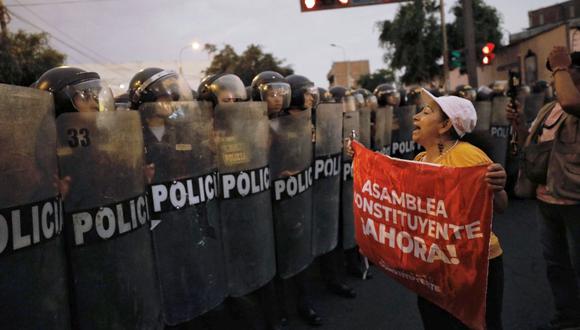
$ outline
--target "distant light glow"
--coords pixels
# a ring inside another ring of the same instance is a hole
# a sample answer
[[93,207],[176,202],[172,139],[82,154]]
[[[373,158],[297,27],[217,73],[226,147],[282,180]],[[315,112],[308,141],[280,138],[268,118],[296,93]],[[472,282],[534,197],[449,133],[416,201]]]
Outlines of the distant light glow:
[[195,50],[199,50],[201,47],[200,43],[196,41],[192,43],[192,49]]
[[489,64],[490,60],[489,57],[485,56],[484,58],[483,56],[482,63],[485,65]]
[[304,0],[304,3],[307,9],[313,9],[316,4],[316,0]]
[[121,89],[125,89],[126,86],[124,84],[120,84],[119,87]]
[[349,2],[349,0],[339,0],[340,3],[344,5],[347,5]]

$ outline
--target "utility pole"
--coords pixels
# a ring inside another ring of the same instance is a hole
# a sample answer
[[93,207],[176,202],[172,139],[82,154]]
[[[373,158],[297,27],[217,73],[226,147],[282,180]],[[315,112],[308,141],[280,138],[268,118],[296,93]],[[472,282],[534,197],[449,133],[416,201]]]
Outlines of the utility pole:
[[464,40],[467,52],[466,63],[468,76],[470,85],[475,88],[479,87],[478,86],[477,69],[477,64],[475,48],[474,22],[473,17],[473,9],[472,0],[462,0],[463,4],[464,30]]
[[440,8],[441,24],[443,48],[443,81],[445,92],[449,92],[450,87],[449,76],[449,54],[447,36],[446,28],[444,0],[440,0]]
[[8,9],[4,5],[2,0],[0,0],[0,39],[3,43],[7,41],[8,39],[8,34],[7,25],[10,19],[10,17],[8,13]]

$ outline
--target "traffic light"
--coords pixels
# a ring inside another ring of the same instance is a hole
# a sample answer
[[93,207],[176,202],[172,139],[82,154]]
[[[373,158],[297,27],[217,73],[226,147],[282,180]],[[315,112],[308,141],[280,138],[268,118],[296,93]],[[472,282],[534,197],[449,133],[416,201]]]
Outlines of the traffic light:
[[461,67],[463,55],[461,50],[454,50],[450,52],[450,68],[452,69],[459,68]]
[[300,0],[301,12],[307,12],[330,9],[347,8],[372,5],[377,5],[409,1],[411,0]]
[[495,55],[493,52],[495,48],[495,44],[491,42],[487,42],[482,49],[482,65],[486,65],[490,64],[495,57]]
[[330,9],[334,9],[348,6],[350,1],[351,0],[300,0],[301,4],[301,12],[310,11]]
[[450,53],[450,58],[449,63],[450,69],[454,69],[459,68],[461,74],[465,74],[466,72],[466,58],[464,53],[464,49],[459,49],[461,50],[452,50]]

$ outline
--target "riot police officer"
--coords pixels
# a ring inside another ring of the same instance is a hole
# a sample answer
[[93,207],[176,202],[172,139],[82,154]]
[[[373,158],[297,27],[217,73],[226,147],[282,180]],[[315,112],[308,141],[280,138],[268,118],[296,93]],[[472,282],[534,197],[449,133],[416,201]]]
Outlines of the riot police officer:
[[[1,84],[0,95],[3,101],[0,105],[0,148],[2,152],[0,159],[0,230],[0,288],[2,304],[2,311],[0,315],[0,327],[4,329],[70,329],[69,295],[67,281],[67,264],[65,256],[62,214],[58,188],[58,172],[55,154],[57,143],[54,114],[54,97],[48,93],[31,88]],[[55,85],[51,83],[45,82],[45,90]],[[59,87],[66,87],[65,83]]]
[[394,107],[398,107],[401,103],[401,94],[393,83],[385,83],[378,85],[375,89],[373,93],[376,96],[379,106],[385,106],[389,105]]
[[455,96],[461,97],[466,99],[472,102],[475,102],[477,97],[477,91],[470,85],[459,85],[458,87],[457,85],[455,92]]
[[74,112],[115,111],[113,95],[109,87],[100,77],[96,72],[90,72],[74,67],[56,67],[45,72],[33,85],[34,88],[51,92],[54,98],[56,115],[58,117],[61,113]]
[[407,99],[405,105],[413,105],[420,106],[422,101],[421,100],[421,89],[423,89],[419,86],[414,86],[410,88],[408,93],[407,94]]
[[[314,83],[304,76],[294,74],[286,77],[286,80],[289,84],[291,88],[291,95],[290,106],[283,111],[297,123],[304,117],[309,118],[311,114],[319,103],[320,99],[319,89],[314,86]],[[295,274],[285,282],[286,286],[292,288],[296,291],[297,299],[297,309],[300,316],[309,324],[315,326],[321,325],[323,321],[314,307],[312,299],[309,275],[309,268],[305,269]],[[310,154],[308,159],[312,160],[313,152],[312,123],[306,123],[303,134],[310,134],[302,137],[302,143],[311,143],[305,147]],[[309,201],[305,201],[308,214],[303,215],[311,217],[310,232],[314,232],[314,216],[311,209],[316,200],[312,197]],[[311,248],[315,240],[314,235],[310,235],[312,239],[308,248],[308,252],[313,259]],[[308,166],[310,175],[307,176],[312,184],[312,169]],[[313,196],[314,192],[313,189],[308,189],[308,196]],[[316,116],[312,115],[313,121]]]
[[251,99],[255,101],[260,101],[267,102],[268,112],[268,118],[275,118],[283,109],[287,109],[289,105],[291,93],[290,86],[282,75],[273,71],[264,71],[255,76],[252,81],[250,90]]
[[221,73],[223,74],[209,75],[204,77],[201,81],[197,91],[198,97],[201,100],[211,102],[215,107],[219,104],[227,103],[242,102],[248,100],[246,88],[240,78],[233,74],[229,74]]
[[[227,296],[227,287],[219,222],[217,215],[218,203],[216,193],[215,163],[209,141],[211,137],[211,112],[202,105],[193,101],[191,89],[183,78],[175,72],[158,68],[147,68],[136,73],[130,82],[128,92],[133,110],[138,110],[142,120],[149,184],[151,212],[159,222],[152,231],[158,272],[163,299],[164,317],[166,324],[174,325],[193,320],[218,306]],[[175,196],[171,196],[172,188],[189,186],[199,193],[197,202],[180,204]]]
[[343,104],[344,108],[343,112],[356,110],[356,105],[355,98],[351,91],[346,88],[342,86],[334,86],[328,91],[332,96],[334,102]]
[[[271,300],[271,283],[276,271],[276,263],[274,239],[274,226],[272,216],[270,175],[269,166],[270,126],[268,120],[268,106],[266,102],[247,102],[247,92],[240,78],[233,74],[217,74],[203,79],[198,88],[199,100],[211,102],[213,108],[213,127],[220,184],[220,217],[229,290],[228,304],[234,313],[248,323],[248,327],[257,328],[261,319],[257,314],[255,298]],[[274,321],[269,327],[277,327]],[[262,303],[262,307],[271,307]]]
[[[66,186],[64,200],[65,226],[72,293],[73,327],[87,329],[134,328],[160,328],[163,323],[150,234],[149,214],[146,209],[146,196],[143,181],[143,148],[138,114],[126,111],[116,112],[110,88],[99,78],[98,74],[71,67],[58,67],[44,73],[35,84],[36,88],[51,91],[55,99],[59,150],[58,157],[61,176],[61,185]],[[116,226],[116,217],[121,217],[120,212],[124,214],[125,226]],[[131,296],[126,294],[128,288],[132,291]],[[103,226],[108,228],[105,233]]]

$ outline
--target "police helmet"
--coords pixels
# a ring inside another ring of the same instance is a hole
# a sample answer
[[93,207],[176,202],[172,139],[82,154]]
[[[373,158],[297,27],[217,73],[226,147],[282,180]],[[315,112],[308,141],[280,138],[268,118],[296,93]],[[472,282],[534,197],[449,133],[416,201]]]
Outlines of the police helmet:
[[477,96],[477,92],[472,86],[467,84],[468,85],[461,85],[457,86],[455,92],[455,96],[457,96],[468,100],[472,102],[476,100]]
[[291,90],[290,85],[282,75],[277,72],[271,71],[264,71],[254,77],[251,84],[251,93],[253,101],[267,101],[268,97],[282,97],[282,109],[286,109],[290,106],[291,96]]
[[111,89],[100,77],[96,72],[88,72],[79,68],[63,66],[51,69],[45,72],[31,87],[51,92],[54,98],[56,116],[68,112],[109,111],[115,110],[115,101]]
[[128,92],[131,104],[131,109],[137,110],[144,103],[166,101],[182,102],[185,101],[193,101],[193,96],[190,88],[184,78],[177,74],[176,72],[159,68],[147,68],[140,71],[134,75],[129,84]]
[[390,105],[396,107],[400,105],[401,101],[400,94],[395,85],[391,83],[385,83],[378,85],[375,89],[373,93],[377,98],[378,104],[381,106],[385,106]]
[[315,108],[319,104],[320,96],[318,90],[312,81],[305,77],[300,75],[293,74],[286,77],[286,79],[289,84],[291,88],[291,98],[290,107],[296,109],[305,110],[311,108]]
[[222,73],[205,77],[200,83],[198,89],[199,99],[212,102],[214,106],[220,103],[240,102],[248,100],[246,89],[242,81],[237,75],[233,74]]

